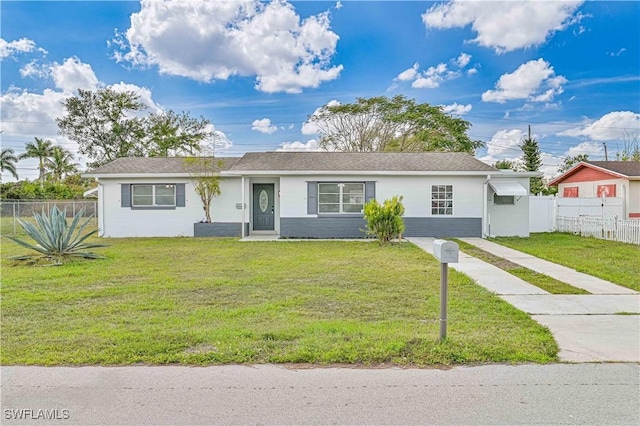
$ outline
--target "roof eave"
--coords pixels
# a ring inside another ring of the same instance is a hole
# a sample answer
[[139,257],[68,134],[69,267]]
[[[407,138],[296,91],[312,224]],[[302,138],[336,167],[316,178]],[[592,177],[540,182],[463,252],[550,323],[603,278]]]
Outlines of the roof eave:
[[548,186],[556,186],[561,183],[567,178],[574,174],[581,168],[585,167],[594,169],[614,176],[618,178],[629,179],[631,178],[626,175],[616,172],[606,168],[602,167],[589,163],[581,161],[577,164],[564,173],[549,182]]
[[396,171],[392,170],[386,171],[367,171],[339,170],[334,171],[320,170],[241,170],[232,170],[226,174],[230,176],[253,176],[257,175],[268,176],[285,176],[308,175],[380,175],[413,176],[418,175],[425,176],[432,175],[449,176],[453,175],[474,176],[485,176],[488,174],[496,175],[501,173],[492,171]]

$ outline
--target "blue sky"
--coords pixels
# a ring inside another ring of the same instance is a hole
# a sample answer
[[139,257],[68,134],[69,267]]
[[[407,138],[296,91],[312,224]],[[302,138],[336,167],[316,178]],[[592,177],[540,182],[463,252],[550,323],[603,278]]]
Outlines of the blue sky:
[[[65,113],[59,103],[78,89],[107,88],[137,91],[152,111],[174,109],[210,119],[219,137],[215,155],[238,156],[245,152],[317,148],[317,136],[306,120],[318,108],[330,102],[349,103],[360,97],[404,95],[422,102],[443,106],[447,112],[472,122],[471,136],[488,144],[476,156],[491,164],[500,159],[513,159],[522,154],[517,147],[530,124],[543,153],[544,171],[551,176],[564,156],[588,153],[593,160],[604,159],[604,143],[610,156],[640,134],[640,2],[532,1],[491,2],[349,1],[318,2],[194,1],[175,2],[26,2],[2,1],[0,38],[1,80],[0,88],[1,144],[20,153],[34,137],[47,138],[75,153],[77,145],[57,134],[55,119]],[[37,176],[35,160],[24,160],[18,164],[19,177],[32,179]]]

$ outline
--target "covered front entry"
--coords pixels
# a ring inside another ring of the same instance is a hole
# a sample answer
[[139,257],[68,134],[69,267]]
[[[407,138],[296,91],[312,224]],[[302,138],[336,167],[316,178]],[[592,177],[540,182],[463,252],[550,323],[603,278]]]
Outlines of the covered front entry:
[[252,202],[253,207],[252,211],[253,215],[253,231],[275,231],[275,211],[274,184],[267,184],[261,183],[259,184],[253,184],[253,204]]

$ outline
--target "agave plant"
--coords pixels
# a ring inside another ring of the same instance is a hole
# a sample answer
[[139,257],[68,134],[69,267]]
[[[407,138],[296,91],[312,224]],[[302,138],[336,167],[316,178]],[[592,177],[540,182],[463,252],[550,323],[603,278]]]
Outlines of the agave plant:
[[96,259],[104,257],[92,252],[85,251],[88,249],[107,246],[103,244],[85,243],[87,239],[98,231],[98,229],[82,234],[89,224],[91,217],[87,218],[85,222],[79,225],[85,209],[78,211],[69,225],[66,219],[66,209],[62,211],[54,206],[47,215],[43,210],[42,214],[34,213],[36,225],[21,220],[17,220],[25,231],[38,244],[30,244],[12,236],[6,237],[25,247],[37,251],[40,255],[26,255],[10,257],[16,260],[36,260],[40,258],[52,259],[56,265],[61,265],[64,258],[75,257]]

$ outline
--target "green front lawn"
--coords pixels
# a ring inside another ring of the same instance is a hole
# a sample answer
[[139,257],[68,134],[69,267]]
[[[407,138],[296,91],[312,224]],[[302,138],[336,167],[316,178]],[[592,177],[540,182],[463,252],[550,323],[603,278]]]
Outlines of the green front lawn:
[[453,270],[450,274],[449,325],[447,342],[439,344],[439,264],[428,254],[408,243],[384,248],[375,243],[302,241],[280,242],[239,242],[233,239],[189,239],[185,238],[105,239],[110,248],[95,250],[109,258],[105,260],[78,261],[59,267],[17,266],[6,257],[27,252],[3,237],[2,246],[1,364],[59,365],[100,364],[104,365],[181,363],[186,364],[251,363],[340,363],[420,365],[488,362],[555,362],[558,349],[550,333],[524,314]]
[[581,272],[601,278],[640,292],[640,246],[561,233],[536,233],[527,238],[503,237],[491,239],[495,242],[506,246],[574,269]]

